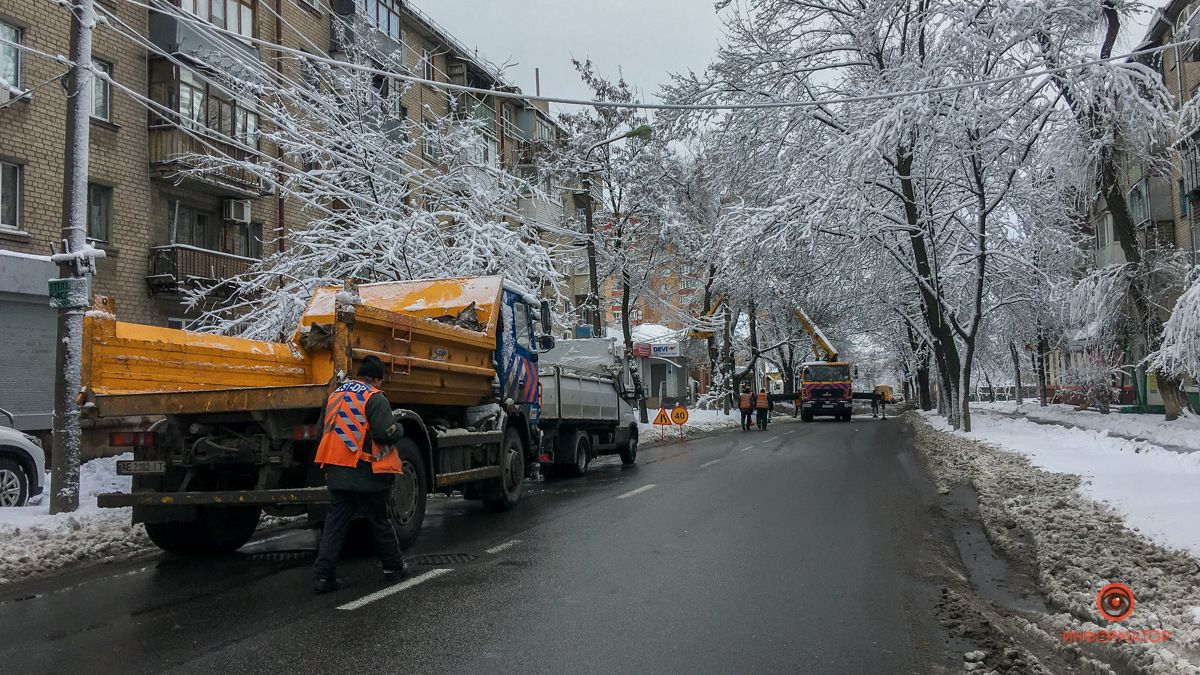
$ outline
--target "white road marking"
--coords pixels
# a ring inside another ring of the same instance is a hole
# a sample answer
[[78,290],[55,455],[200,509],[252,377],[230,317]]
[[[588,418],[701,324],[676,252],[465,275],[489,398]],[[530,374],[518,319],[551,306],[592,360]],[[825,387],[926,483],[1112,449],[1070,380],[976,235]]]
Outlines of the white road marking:
[[492,547],[487,549],[486,552],[490,554],[496,554],[508,549],[522,542],[518,538]]
[[243,548],[248,548],[259,545],[278,540],[288,537],[292,533],[288,533],[280,534],[253,541],[245,545]]
[[616,499],[625,499],[657,487],[657,484],[651,483],[617,496]]
[[337,610],[356,610],[368,604],[405,590],[453,571],[451,568],[437,568],[397,584],[390,586],[348,603],[338,606]]
[[700,465],[700,468],[705,468],[709,466],[713,465],[722,461],[721,459],[715,459],[708,462],[704,463]]
[[752,449],[756,446],[752,444],[741,449],[740,452],[745,452]]

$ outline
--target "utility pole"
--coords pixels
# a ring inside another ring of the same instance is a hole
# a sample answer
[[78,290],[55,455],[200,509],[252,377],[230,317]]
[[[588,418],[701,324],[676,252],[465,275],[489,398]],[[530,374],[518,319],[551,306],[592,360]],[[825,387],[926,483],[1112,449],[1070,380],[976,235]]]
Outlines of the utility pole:
[[592,183],[590,178],[584,178],[582,182],[585,198],[585,230],[586,238],[585,245],[588,262],[589,284],[589,290],[591,306],[591,320],[593,331],[593,337],[602,337],[602,329],[601,302],[598,284],[598,269],[594,234],[593,213]]
[[92,32],[96,22],[93,0],[75,0],[71,5],[70,72],[66,81],[68,108],[66,131],[61,252],[53,258],[59,266],[59,278],[50,281],[50,297],[58,312],[56,354],[55,410],[53,422],[52,489],[49,506],[51,514],[75,511],[79,504],[79,474],[81,455],[80,393],[84,312],[89,302],[89,276],[94,270],[94,260],[86,240],[87,194],[91,113],[93,109]]

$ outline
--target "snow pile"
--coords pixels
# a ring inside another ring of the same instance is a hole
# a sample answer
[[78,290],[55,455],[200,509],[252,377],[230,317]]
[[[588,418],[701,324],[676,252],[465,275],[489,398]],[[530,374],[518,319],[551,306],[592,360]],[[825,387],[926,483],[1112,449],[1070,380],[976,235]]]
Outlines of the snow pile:
[[52,573],[71,565],[87,562],[112,562],[153,548],[141,525],[130,525],[130,509],[99,509],[96,505],[96,495],[107,492],[130,492],[132,478],[116,475],[115,467],[117,459],[132,459],[131,453],[122,456],[92,460],[81,465],[79,510],[71,514],[50,515],[48,500],[43,498],[39,504],[24,507],[0,508],[0,584]]
[[[923,454],[940,491],[948,494],[956,484],[969,484],[978,492],[980,513],[990,541],[1011,560],[1032,564],[1039,589],[1057,614],[1032,616],[1049,644],[1068,653],[1127,664],[1130,671],[1158,673],[1200,672],[1192,661],[1200,644],[1200,629],[1193,610],[1200,605],[1200,560],[1184,550],[1200,551],[1194,516],[1200,503],[1195,487],[1200,470],[1193,456],[1110,437],[1101,432],[1040,426],[1027,421],[980,415],[971,434],[953,432],[937,417],[908,415],[913,424],[915,447]],[[1098,590],[1111,581],[1129,584],[1136,597],[1136,611],[1116,628],[1123,630],[1170,630],[1171,640],[1161,644],[1099,644],[1061,645],[1061,631],[1113,629],[1113,625],[1099,618],[1095,603]]]
[[[705,410],[689,409],[689,420],[684,426],[684,436],[691,436],[740,427],[740,417],[737,410],[731,410],[728,416],[724,415],[720,410]],[[658,410],[649,410],[650,423],[639,424],[639,432],[644,443],[657,439],[663,433],[658,426],[653,425],[653,420]],[[666,438],[679,437],[680,431],[677,426],[664,427]]]
[[1053,404],[1041,408],[1036,402],[1020,404],[1012,401],[1002,402],[973,404],[972,409],[1021,416],[1033,421],[1067,425],[1106,433],[1113,436],[1144,440],[1158,445],[1200,450],[1200,417],[1185,417],[1169,422],[1161,415],[1139,414],[1115,414],[1103,415],[1093,410],[1075,410],[1073,405]]

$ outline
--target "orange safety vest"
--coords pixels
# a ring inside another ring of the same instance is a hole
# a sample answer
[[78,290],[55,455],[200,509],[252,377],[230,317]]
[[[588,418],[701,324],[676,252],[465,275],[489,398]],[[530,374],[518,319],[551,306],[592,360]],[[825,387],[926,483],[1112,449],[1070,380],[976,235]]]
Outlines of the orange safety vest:
[[769,398],[769,394],[760,392],[756,401],[756,408],[761,410],[764,409],[769,409],[770,405]]
[[314,459],[315,463],[323,467],[332,465],[355,468],[359,461],[370,462],[373,474],[385,473],[396,474],[402,473],[402,464],[395,448],[385,447],[373,451],[366,414],[366,402],[380,390],[361,381],[348,380],[330,395],[326,405],[323,434]]
[[739,401],[739,408],[743,410],[748,410],[752,408],[751,401],[751,395],[747,393],[742,393],[744,394],[740,394]]

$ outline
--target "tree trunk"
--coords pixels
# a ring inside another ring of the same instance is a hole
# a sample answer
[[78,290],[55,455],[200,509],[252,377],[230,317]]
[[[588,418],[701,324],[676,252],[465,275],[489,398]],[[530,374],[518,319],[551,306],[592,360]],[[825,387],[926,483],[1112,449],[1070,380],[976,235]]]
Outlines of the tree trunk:
[[723,411],[725,415],[730,415],[731,397],[737,393],[737,385],[734,360],[732,352],[732,321],[727,304],[724,311],[723,341],[724,353],[724,372],[722,376],[722,385],[724,389],[723,402]]
[[1191,405],[1183,389],[1181,379],[1166,376],[1156,371],[1155,375],[1158,383],[1159,392],[1163,400],[1166,413],[1166,420],[1171,421],[1176,420],[1184,410],[1191,410]]
[[1034,357],[1034,365],[1038,379],[1038,383],[1040,406],[1044,407],[1048,406],[1048,379],[1046,369],[1046,362],[1048,354],[1050,350],[1048,340],[1044,332],[1039,330],[1037,348]]
[[[626,357],[632,364],[633,360],[632,351],[633,346],[630,320],[631,282],[628,270],[623,270],[621,275],[622,293],[621,299],[622,315],[622,330],[625,346]],[[640,423],[648,423],[649,419],[642,376],[639,368],[631,368],[631,374],[636,396],[638,400],[639,414]]]
[[1009,342],[1011,356],[1013,361],[1015,385],[1016,389],[1015,395],[1019,406],[1023,403],[1022,377],[1019,351],[1014,339]]

